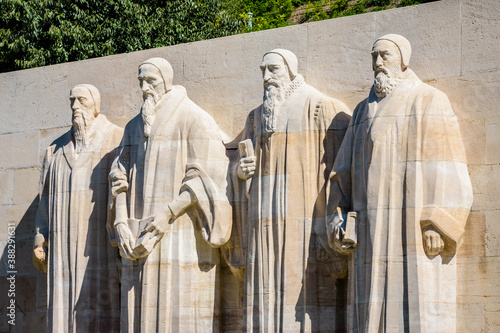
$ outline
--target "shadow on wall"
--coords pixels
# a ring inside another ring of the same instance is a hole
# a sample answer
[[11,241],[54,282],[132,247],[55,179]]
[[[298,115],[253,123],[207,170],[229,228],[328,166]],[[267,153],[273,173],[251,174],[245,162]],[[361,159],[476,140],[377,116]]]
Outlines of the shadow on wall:
[[[12,257],[12,247],[5,245],[0,262],[0,332],[28,332],[43,331],[46,325],[46,299],[47,301],[46,288],[47,281],[45,273],[40,272],[33,266],[32,259],[33,240],[35,233],[35,219],[39,200],[37,195],[31,203],[16,227],[15,232],[15,262],[9,261]],[[15,301],[15,316],[7,316],[13,312],[9,307],[12,301]],[[8,224],[4,222],[5,231],[1,231],[7,233]],[[9,259],[9,248],[11,253]],[[16,324],[11,325],[9,321]],[[12,264],[16,265],[8,267]]]

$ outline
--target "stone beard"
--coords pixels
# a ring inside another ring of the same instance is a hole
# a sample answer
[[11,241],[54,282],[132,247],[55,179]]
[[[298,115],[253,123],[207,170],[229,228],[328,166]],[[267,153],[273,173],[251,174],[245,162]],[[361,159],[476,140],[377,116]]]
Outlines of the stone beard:
[[93,121],[95,117],[90,112],[74,111],[73,113],[73,117],[72,121],[73,125],[73,132],[75,140],[76,146],[75,150],[79,153],[83,151],[88,144],[89,131],[92,125]]
[[264,84],[263,110],[262,117],[264,132],[271,134],[276,131],[276,118],[280,110],[282,104],[285,99],[286,88],[282,82],[278,80],[272,79]]
[[144,134],[147,139],[150,135],[151,127],[155,119],[156,115],[156,105],[160,98],[160,96],[155,90],[149,90],[143,93],[143,99],[144,101],[141,109],[141,113],[144,125]]
[[375,72],[374,87],[375,93],[378,98],[382,98],[391,93],[394,88],[402,81],[402,75],[403,73],[399,64],[387,69],[383,67],[377,68]]

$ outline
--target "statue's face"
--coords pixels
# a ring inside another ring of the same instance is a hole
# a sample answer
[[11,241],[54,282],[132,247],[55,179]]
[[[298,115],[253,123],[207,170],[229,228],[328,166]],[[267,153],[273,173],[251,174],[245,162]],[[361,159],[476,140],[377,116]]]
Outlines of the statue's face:
[[143,98],[145,99],[148,94],[152,94],[152,91],[155,91],[159,96],[165,94],[165,85],[162,77],[158,69],[154,66],[150,64],[144,64],[139,67],[139,71],[138,78],[141,89],[143,92]]
[[265,55],[262,62],[260,67],[261,69],[265,87],[274,80],[280,81],[282,84],[282,86],[287,84],[291,82],[288,66],[285,63],[283,58],[278,54],[274,53],[270,53]]
[[94,101],[91,94],[90,94],[89,90],[83,87],[76,87],[71,90],[70,96],[70,100],[71,108],[73,112],[73,122],[77,118],[93,119],[96,116],[94,108]]
[[[387,74],[397,74],[393,71],[401,72],[401,56],[400,52],[398,48],[393,42],[386,40],[378,40],[374,45],[372,51],[372,67],[374,72],[374,76],[381,72],[385,72]],[[396,75],[391,75],[389,76],[393,77]]]

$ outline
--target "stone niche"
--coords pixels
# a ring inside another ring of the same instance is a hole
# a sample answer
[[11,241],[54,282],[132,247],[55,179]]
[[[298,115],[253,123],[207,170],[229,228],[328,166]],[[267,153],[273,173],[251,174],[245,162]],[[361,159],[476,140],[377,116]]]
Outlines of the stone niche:
[[[216,39],[33,69],[0,74],[0,142],[3,154],[0,160],[0,213],[2,217],[0,243],[2,250],[0,269],[0,332],[14,331],[29,332],[45,327],[47,303],[47,277],[32,266],[32,253],[39,180],[44,151],[52,141],[68,130],[71,123],[69,90],[79,83],[89,83],[98,88],[101,95],[101,112],[121,128],[140,111],[142,100],[137,78],[137,66],[150,57],[161,57],[170,61],[174,71],[174,83],[185,87],[190,98],[213,117],[230,142],[242,131],[248,113],[262,103],[262,80],[260,66],[264,53],[275,48],[289,49],[297,55],[299,72],[307,83],[329,96],[344,102],[351,111],[368,95],[372,83],[371,48],[377,37],[390,33],[404,35],[411,43],[413,53],[410,66],[423,81],[447,94],[457,117],[463,139],[474,199],[465,229],[463,242],[457,253],[457,332],[498,332],[500,328],[500,199],[500,94],[500,3],[496,0],[443,0],[426,4]],[[243,302],[242,284],[234,279],[228,267],[222,267],[222,332],[239,331]],[[15,275],[15,326],[8,325],[11,282],[8,277]],[[9,231],[15,234],[15,274],[8,266]]]

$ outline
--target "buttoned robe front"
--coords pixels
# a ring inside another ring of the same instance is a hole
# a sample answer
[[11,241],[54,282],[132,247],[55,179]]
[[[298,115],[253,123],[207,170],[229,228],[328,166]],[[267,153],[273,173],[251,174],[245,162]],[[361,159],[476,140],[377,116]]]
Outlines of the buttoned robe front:
[[[407,68],[404,80],[385,98],[378,100],[372,88],[370,96],[356,107],[352,120],[334,166],[329,207],[333,210],[338,206],[344,211],[357,211],[356,233],[359,244],[351,257],[349,269],[348,332],[454,332],[456,327],[456,250],[461,241],[472,200],[472,192],[461,135],[457,119],[445,94],[419,80],[411,70]],[[442,235],[445,247],[439,256],[427,256],[424,251],[422,229],[431,225]]]
[[[183,191],[189,191],[194,203],[187,208],[167,229],[161,240],[147,257],[139,260],[122,259],[122,332],[219,332],[220,253],[218,247],[226,242],[231,232],[230,206],[226,196],[227,159],[220,131],[214,119],[190,100],[182,86],[174,86],[172,90],[166,93],[156,105],[156,115],[149,138],[144,137],[142,118],[140,114],[127,124],[120,153],[113,165],[112,174],[118,175],[122,172],[128,181],[127,204],[129,218],[141,219],[154,216],[168,209],[168,205]],[[116,243],[116,235],[111,222],[109,229]]]

